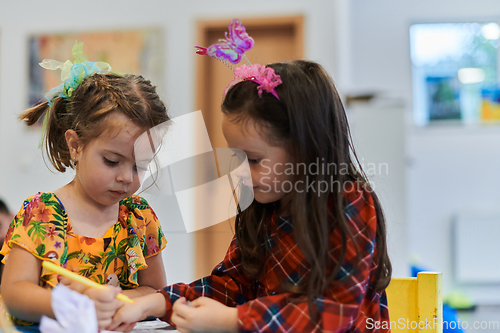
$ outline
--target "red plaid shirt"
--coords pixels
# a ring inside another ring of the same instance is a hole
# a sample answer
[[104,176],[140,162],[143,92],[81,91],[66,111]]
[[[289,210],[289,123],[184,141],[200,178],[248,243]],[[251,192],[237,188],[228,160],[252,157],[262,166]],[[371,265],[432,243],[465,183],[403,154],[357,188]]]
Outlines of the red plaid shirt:
[[[294,284],[300,281],[309,270],[310,266],[295,241],[293,225],[285,218],[273,218],[268,229],[271,249],[266,262],[265,275],[258,280],[247,278],[242,269],[241,256],[237,241],[234,237],[224,259],[213,271],[212,275],[188,284],[181,283],[166,287],[162,291],[167,303],[167,313],[163,320],[170,321],[173,303],[180,297],[185,297],[191,301],[201,296],[210,297],[228,306],[238,307],[239,332],[380,332],[377,327],[388,327],[389,317],[385,292],[377,293],[373,288],[374,275],[377,265],[375,256],[376,215],[371,194],[354,189],[344,193],[346,201],[345,215],[359,250],[361,260],[357,269],[353,268],[356,261],[356,248],[351,239],[348,240],[344,263],[338,276],[343,281],[335,280],[322,296],[314,300],[318,313],[316,320],[310,318],[307,301],[297,302],[297,295],[280,292],[280,285],[285,281]],[[333,262],[337,262],[341,249],[341,236],[337,227],[330,235],[331,249],[329,253]]]

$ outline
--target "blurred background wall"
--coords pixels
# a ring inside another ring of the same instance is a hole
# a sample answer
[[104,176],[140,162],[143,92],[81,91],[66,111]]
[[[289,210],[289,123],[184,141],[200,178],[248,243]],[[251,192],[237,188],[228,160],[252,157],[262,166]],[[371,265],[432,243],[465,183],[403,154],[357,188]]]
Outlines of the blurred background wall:
[[[163,81],[158,89],[173,116],[195,111],[195,65],[196,24],[197,20],[241,18],[244,24],[245,17],[268,17],[302,15],[304,19],[304,53],[306,59],[318,61],[329,71],[343,95],[377,91],[387,97],[385,101],[352,104],[347,108],[352,122],[354,140],[359,144],[366,161],[389,162],[389,174],[377,179],[388,220],[389,247],[396,276],[409,275],[409,259],[413,254],[426,269],[443,272],[445,291],[463,287],[484,303],[500,303],[500,284],[459,285],[454,277],[452,227],[453,218],[460,211],[493,211],[498,207],[500,175],[497,169],[500,153],[500,131],[498,126],[450,126],[416,127],[412,119],[412,87],[409,45],[409,28],[412,23],[500,20],[500,2],[493,0],[422,0],[418,1],[396,0],[274,0],[270,1],[200,0],[163,0],[106,2],[90,0],[73,5],[63,1],[1,1],[0,5],[0,194],[16,213],[24,198],[39,191],[51,191],[69,182],[73,174],[60,175],[50,172],[44,163],[38,148],[39,132],[31,130],[16,120],[17,116],[27,107],[28,85],[28,38],[33,34],[161,28],[163,36]],[[194,276],[193,237],[185,232],[175,200],[158,197],[147,197],[160,219],[169,242],[164,257],[169,283],[191,280]],[[497,266],[500,262],[493,254],[484,253],[483,261]],[[470,239],[475,244],[481,244],[482,239]]]
[[[475,215],[479,219],[469,221],[481,229],[480,216],[491,214],[499,221],[499,195],[500,173],[498,167],[500,160],[500,127],[496,126],[436,126],[418,127],[413,125],[412,108],[412,87],[409,33],[410,25],[417,23],[460,22],[498,22],[500,15],[500,2],[492,0],[469,1],[465,0],[446,0],[396,1],[386,0],[368,1],[357,0],[349,2],[350,52],[348,57],[350,62],[349,89],[380,91],[404,101],[406,106],[405,145],[405,168],[407,243],[408,255],[417,254],[422,265],[429,269],[442,271],[445,292],[455,287],[467,291],[480,302],[497,303],[500,299],[499,282],[487,284],[461,283],[454,277],[455,259],[452,223],[457,216],[464,213]],[[477,248],[481,255],[473,259],[482,262],[482,267],[477,274],[494,269],[498,275],[500,262],[495,253],[490,253],[486,250],[489,243],[498,241],[488,235],[497,234],[496,229],[483,229],[481,238],[471,236],[469,240],[472,248]]]

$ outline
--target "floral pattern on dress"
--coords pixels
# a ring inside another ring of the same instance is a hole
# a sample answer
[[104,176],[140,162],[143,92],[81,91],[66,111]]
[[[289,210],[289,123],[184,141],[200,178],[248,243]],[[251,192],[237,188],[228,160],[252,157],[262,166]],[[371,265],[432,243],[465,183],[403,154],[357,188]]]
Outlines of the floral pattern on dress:
[[[118,279],[120,286],[124,289],[130,289],[138,287],[138,270],[147,268],[146,259],[156,254],[165,248],[166,241],[159,222],[154,212],[150,207],[146,200],[139,196],[134,195],[121,201],[117,221],[102,238],[92,238],[75,234],[63,205],[54,193],[38,193],[24,201],[22,208],[15,217],[8,230],[4,244],[0,253],[5,255],[4,264],[8,259],[8,255],[14,243],[27,250],[40,259],[53,261],[59,265],[101,284]],[[43,268],[40,279],[40,285],[44,287],[54,287],[57,283],[57,274]]]

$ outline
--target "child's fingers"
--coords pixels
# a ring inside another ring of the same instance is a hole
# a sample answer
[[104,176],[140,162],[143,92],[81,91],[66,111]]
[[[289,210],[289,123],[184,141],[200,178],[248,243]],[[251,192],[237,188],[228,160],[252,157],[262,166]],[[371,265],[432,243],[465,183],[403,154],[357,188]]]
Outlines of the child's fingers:
[[183,328],[188,326],[188,321],[184,318],[180,316],[179,315],[179,314],[174,311],[172,314],[171,319],[172,322],[177,326],[177,330],[181,332]]
[[112,311],[113,313],[113,315],[116,311],[122,304],[119,300],[115,299],[109,302],[104,302],[97,300],[94,301],[94,302],[96,309],[96,310],[103,311]]
[[208,305],[214,300],[206,297],[200,297],[196,299],[188,303],[190,304],[187,304],[193,307],[198,307],[204,305]]
[[200,297],[194,300],[189,302],[188,305],[194,307],[198,307],[202,305],[203,305],[203,297]]
[[112,288],[110,289],[117,291],[115,292],[119,293],[123,291],[121,287],[117,286],[105,285],[110,288]]
[[[111,319],[112,321],[112,318],[115,313],[115,311],[113,310],[106,310],[98,309],[100,310],[96,311],[96,314],[98,321],[103,320]],[[110,321],[110,323],[108,325],[112,323]]]
[[122,304],[113,316],[112,323],[105,329],[112,331],[116,330],[121,331],[126,331],[130,329],[134,326],[136,322],[142,319],[142,310],[139,303],[134,304]]
[[137,323],[133,323],[129,324],[125,324],[121,325],[115,329],[118,331],[129,332],[133,330],[136,324]]
[[123,291],[120,287],[113,286],[109,285],[106,285],[107,288],[109,288],[114,296],[114,297]]
[[113,319],[109,318],[105,320],[98,320],[98,326],[100,330],[103,329],[104,329],[108,326],[109,326],[112,321],[112,320]]
[[115,331],[120,327],[126,324],[122,324],[122,320],[115,315],[112,319],[112,321],[105,329],[109,331]]
[[113,294],[111,294],[113,298],[117,298],[115,297],[123,291],[120,287],[109,286],[112,290],[111,289],[112,293]]
[[89,288],[84,292],[87,296],[95,301],[106,302],[112,302],[121,290],[120,288],[113,287],[107,286],[107,288],[105,289]]
[[181,298],[175,302],[172,308],[174,314],[176,314],[184,319],[190,319],[188,318],[191,313],[193,309],[193,307],[192,306],[187,304],[185,298]]
[[80,283],[74,281],[66,277],[61,276],[59,282],[66,286],[72,290],[76,291],[83,294],[88,288],[88,287]]
[[131,327],[135,326],[135,322],[132,323],[121,315],[119,309],[118,312],[114,311],[108,312],[102,315],[104,316],[108,315],[111,319],[104,328],[109,331],[123,331],[128,332],[132,328],[128,329],[127,327]]
[[117,328],[119,329],[123,329],[124,332],[129,332],[133,330],[136,325],[136,323],[132,323],[127,325],[125,324],[121,326]]
[[174,304],[174,305],[178,303],[181,304],[185,304],[187,303],[187,299],[184,297],[180,297]]
[[132,331],[136,324],[137,323],[134,323],[130,324],[122,324],[118,326],[114,327],[113,326],[113,325],[106,327],[106,330],[111,330],[121,332],[128,332]]

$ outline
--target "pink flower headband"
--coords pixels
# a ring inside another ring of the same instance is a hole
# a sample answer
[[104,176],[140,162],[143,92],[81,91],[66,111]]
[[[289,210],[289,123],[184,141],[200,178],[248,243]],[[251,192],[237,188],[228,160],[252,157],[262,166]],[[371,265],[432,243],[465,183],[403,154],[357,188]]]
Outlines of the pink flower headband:
[[255,82],[259,84],[257,88],[259,97],[262,97],[262,89],[272,94],[279,100],[280,99],[275,89],[275,87],[282,83],[279,75],[275,74],[274,69],[257,64],[249,66],[243,65],[237,68],[234,72],[234,78],[228,85],[224,91],[224,95],[234,85],[239,82],[247,80]]
[[[263,66],[257,64],[251,65],[244,53],[249,50],[254,46],[254,41],[246,32],[245,28],[238,19],[233,19],[230,23],[228,29],[230,31],[225,34],[226,39],[222,39],[217,43],[212,45],[207,48],[198,46],[195,46],[197,54],[211,56],[221,61],[234,70],[234,78],[224,90],[224,95],[234,85],[241,81],[247,80],[259,83],[258,90],[259,97],[262,97],[262,89],[274,95],[279,101],[280,99],[275,89],[275,87],[282,83],[279,75],[275,73],[273,69]],[[235,69],[228,63],[235,64],[240,62],[242,58],[246,59],[250,66],[244,65]]]

